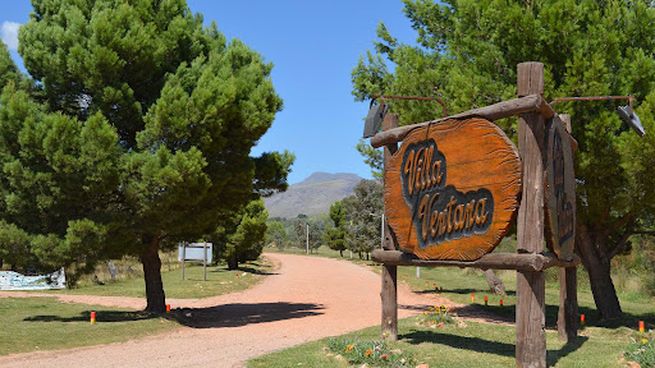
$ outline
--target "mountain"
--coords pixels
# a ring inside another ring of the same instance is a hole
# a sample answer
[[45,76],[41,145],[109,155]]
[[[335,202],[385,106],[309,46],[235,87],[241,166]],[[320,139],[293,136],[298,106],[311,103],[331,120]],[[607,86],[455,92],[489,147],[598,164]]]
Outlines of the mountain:
[[286,192],[277,193],[270,197],[265,199],[265,204],[269,213],[269,217],[279,217],[292,218],[297,216],[298,214],[315,215],[328,212],[331,204],[352,194],[355,186],[363,179],[356,174],[344,173],[335,173],[315,172],[301,182],[289,186]]

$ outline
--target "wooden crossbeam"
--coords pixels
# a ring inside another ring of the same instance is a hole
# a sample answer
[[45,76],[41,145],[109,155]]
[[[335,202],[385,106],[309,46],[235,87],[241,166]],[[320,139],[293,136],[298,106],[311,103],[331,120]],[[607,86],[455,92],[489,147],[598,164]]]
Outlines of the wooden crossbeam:
[[541,95],[536,94],[501,102],[488,106],[471,110],[454,115],[434,120],[411,125],[404,126],[380,132],[371,138],[371,145],[376,148],[389,144],[401,141],[414,129],[450,119],[464,119],[474,117],[480,117],[492,121],[518,115],[523,113],[538,112],[546,118],[550,118],[556,115],[554,111]]
[[399,251],[378,249],[372,252],[372,259],[377,262],[387,265],[406,266],[417,266],[430,267],[449,266],[462,268],[467,267],[483,269],[497,269],[518,270],[528,272],[539,272],[551,267],[574,267],[580,263],[579,257],[575,256],[573,260],[569,261],[565,261],[559,260],[555,254],[549,253],[530,254],[510,253],[489,253],[474,261],[427,260],[421,259],[412,254]]

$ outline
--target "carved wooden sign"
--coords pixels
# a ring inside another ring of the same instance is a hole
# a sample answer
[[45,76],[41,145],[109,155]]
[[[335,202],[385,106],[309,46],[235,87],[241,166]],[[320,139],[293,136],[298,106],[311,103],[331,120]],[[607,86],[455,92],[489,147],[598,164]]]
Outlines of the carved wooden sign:
[[385,210],[388,222],[401,249],[424,259],[455,260],[474,260],[493,250],[507,232],[512,218],[518,207],[519,194],[521,189],[521,165],[517,151],[513,144],[496,125],[484,119],[474,118],[466,120],[448,120],[413,130],[404,140],[400,148],[385,164]]
[[546,211],[548,226],[549,244],[560,259],[569,260],[573,258],[575,235],[576,208],[575,181],[573,154],[570,135],[566,130],[562,122],[556,118],[549,123],[547,136],[546,187]]

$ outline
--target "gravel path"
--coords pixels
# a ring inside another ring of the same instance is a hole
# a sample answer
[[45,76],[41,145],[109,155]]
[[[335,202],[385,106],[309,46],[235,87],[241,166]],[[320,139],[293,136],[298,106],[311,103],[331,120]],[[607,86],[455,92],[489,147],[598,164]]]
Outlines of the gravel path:
[[[186,326],[174,331],[127,342],[67,350],[19,354],[0,357],[0,367],[241,367],[247,359],[277,350],[329,336],[337,335],[378,324],[380,319],[380,276],[369,270],[347,261],[295,255],[270,253],[265,256],[280,265],[277,271],[252,288],[241,292],[204,299],[168,301],[175,307],[192,308],[183,310]],[[422,296],[411,292],[407,287],[399,285],[399,318],[417,314],[417,309],[429,305],[450,303],[432,296]],[[61,301],[133,308],[141,308],[145,305],[142,299],[75,295],[56,295]],[[32,297],[40,294],[22,293]],[[22,296],[15,292],[9,296]],[[1,292],[0,298],[8,295]]]

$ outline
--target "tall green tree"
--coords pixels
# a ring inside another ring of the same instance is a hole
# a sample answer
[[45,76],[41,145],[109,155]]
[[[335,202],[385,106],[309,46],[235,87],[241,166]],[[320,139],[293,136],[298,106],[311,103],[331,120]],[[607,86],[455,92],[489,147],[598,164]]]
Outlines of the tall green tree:
[[332,226],[328,227],[324,234],[324,241],[330,248],[339,252],[341,257],[343,257],[343,251],[346,250],[346,213],[342,201],[336,201],[330,206],[329,215],[330,219],[332,222]]
[[346,239],[348,249],[358,254],[361,259],[364,255],[368,258],[370,252],[374,249],[380,247],[381,239],[381,216],[383,212],[383,187],[381,182],[377,180],[363,180],[354,188],[354,194],[342,200],[344,209],[346,214]]
[[279,249],[284,249],[289,243],[289,235],[286,226],[285,221],[276,219],[267,222],[266,241],[269,245],[274,244]]
[[256,260],[260,255],[263,249],[267,225],[268,213],[265,208],[263,200],[257,199],[248,203],[241,212],[235,214],[237,218],[234,229],[226,237],[225,242],[218,242],[220,255],[227,261],[228,269],[237,269],[240,263],[245,261]]
[[[633,95],[636,99],[635,107],[648,133],[642,140],[623,125],[614,111],[617,106],[615,102],[571,103],[556,105],[558,112],[572,114],[573,134],[580,144],[576,154],[577,198],[577,250],[590,277],[593,296],[602,318],[620,317],[621,309],[610,274],[612,257],[629,249],[629,237],[647,224],[643,219],[652,218],[655,208],[655,178],[650,171],[655,163],[655,118],[653,111],[655,100],[655,11],[650,1],[610,0],[606,1],[558,0],[539,1],[449,0],[437,3],[429,0],[404,0],[404,11],[417,35],[416,44],[403,44],[382,24],[378,25],[375,49],[362,57],[353,72],[353,93],[359,101],[380,94],[442,96],[450,113],[483,106],[516,96],[516,64],[536,60],[545,63],[545,97],[604,95]],[[402,125],[436,118],[443,113],[433,104],[413,101],[409,102],[393,101],[390,109],[399,115]],[[510,136],[515,136],[516,122],[513,118],[498,122]]]
[[31,235],[33,252],[43,261],[56,266],[76,264],[87,270],[99,259],[130,254],[139,257],[143,265],[148,312],[164,312],[165,296],[160,273],[159,250],[178,241],[198,238],[213,232],[260,193],[284,188],[292,156],[271,153],[255,158],[249,156],[250,150],[270,126],[283,101],[275,93],[270,77],[272,65],[237,39],[228,42],[214,24],[204,28],[202,15],[192,14],[184,0],[92,1],[56,0],[34,0],[31,18],[19,31],[19,52],[34,83],[32,90],[19,88],[16,83],[7,83],[0,97],[0,165],[3,174],[0,180],[0,218]]

